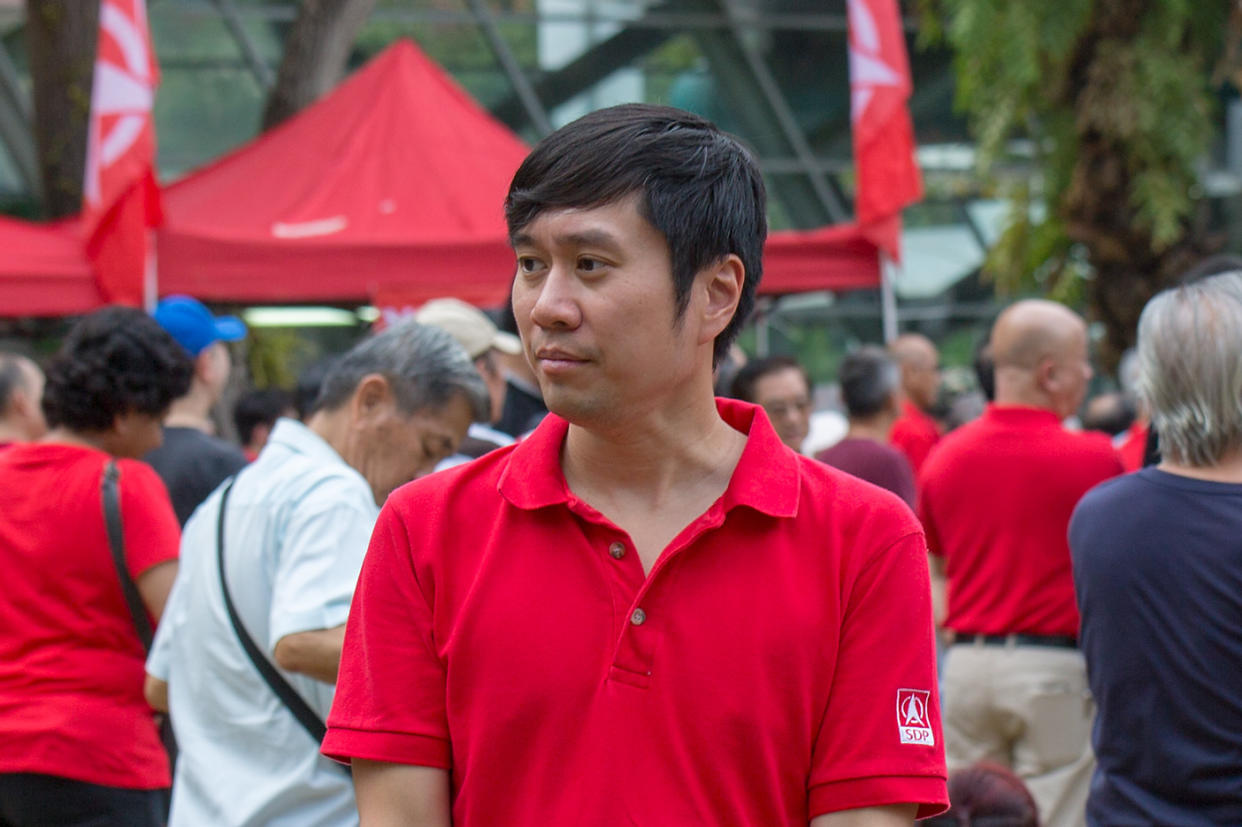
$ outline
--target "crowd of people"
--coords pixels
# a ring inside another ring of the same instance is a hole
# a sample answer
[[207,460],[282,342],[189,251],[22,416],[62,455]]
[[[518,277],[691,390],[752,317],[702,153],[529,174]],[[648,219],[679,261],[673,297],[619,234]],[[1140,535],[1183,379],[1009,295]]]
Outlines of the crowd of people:
[[812,381],[793,357],[744,358],[733,342],[755,299],[766,227],[763,179],[748,151],[709,122],[669,107],[629,105],[592,112],[541,141],[516,173],[504,205],[516,257],[511,332],[471,305],[441,298],[306,371],[296,389],[246,391],[232,407],[237,443],[214,433],[242,323],[184,296],[167,297],[151,312],[109,307],[79,319],[48,364],[0,352],[0,558],[8,577],[0,613],[0,827],[39,825],[773,825],[1081,825],[1242,823],[1242,700],[1231,679],[1242,650],[1242,271],[1233,261],[1192,275],[1147,303],[1117,393],[1085,400],[1093,372],[1086,321],[1055,301],[1021,299],[1001,311],[974,361],[985,409],[961,424],[945,416],[939,352],[917,332],[849,352],[836,370],[845,429],[831,446],[811,446]]

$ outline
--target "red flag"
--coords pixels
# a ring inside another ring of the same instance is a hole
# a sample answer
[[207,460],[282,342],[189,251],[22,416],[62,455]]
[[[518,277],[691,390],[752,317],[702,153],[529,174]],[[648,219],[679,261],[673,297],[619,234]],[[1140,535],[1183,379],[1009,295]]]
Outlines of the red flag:
[[864,234],[895,261],[900,261],[900,212],[903,207],[920,199],[922,195],[921,176],[914,157],[915,142],[908,106],[912,85],[899,8],[896,0],[848,0],[849,52],[854,153],[856,168],[856,217]]
[[101,293],[106,300],[138,306],[143,303],[145,278],[149,261],[149,229],[161,223],[159,192],[154,179],[155,138],[152,108],[158,73],[147,20],[145,0],[101,0],[100,29],[92,90],[82,216],[87,248]]

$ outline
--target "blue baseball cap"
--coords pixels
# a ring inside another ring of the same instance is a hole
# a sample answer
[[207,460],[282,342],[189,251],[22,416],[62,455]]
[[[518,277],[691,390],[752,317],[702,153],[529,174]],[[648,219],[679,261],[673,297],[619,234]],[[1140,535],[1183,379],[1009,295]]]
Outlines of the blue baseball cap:
[[215,316],[199,301],[189,296],[172,295],[159,302],[153,314],[155,319],[192,357],[196,357],[211,344],[217,341],[235,341],[246,337],[247,328],[239,318],[232,316]]

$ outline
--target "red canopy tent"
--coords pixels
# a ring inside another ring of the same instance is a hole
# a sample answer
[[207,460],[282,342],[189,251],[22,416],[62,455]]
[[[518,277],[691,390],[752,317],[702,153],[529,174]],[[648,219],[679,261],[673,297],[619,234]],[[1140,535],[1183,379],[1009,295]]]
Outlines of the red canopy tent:
[[[278,128],[164,190],[165,225],[158,235],[160,293],[186,293],[208,300],[254,303],[381,300],[385,304],[414,304],[449,294],[482,305],[502,303],[515,268],[500,207],[511,176],[529,149],[503,125],[494,119],[410,41],[401,39],[324,98]],[[766,250],[763,292],[778,293],[877,286],[880,282],[876,250],[851,224],[812,231],[773,234]]]
[[7,317],[68,315],[87,312],[101,305],[103,301],[85,254],[83,238],[75,220],[48,224],[35,224],[0,216],[0,314]]
[[160,293],[187,293],[205,300],[248,302],[366,301],[384,286],[415,290],[426,298],[451,294],[483,304],[502,299],[513,267],[501,206],[511,176],[529,149],[468,96],[453,80],[406,39],[391,46],[327,96],[286,123],[209,166],[166,188],[164,196],[165,225],[158,234]]

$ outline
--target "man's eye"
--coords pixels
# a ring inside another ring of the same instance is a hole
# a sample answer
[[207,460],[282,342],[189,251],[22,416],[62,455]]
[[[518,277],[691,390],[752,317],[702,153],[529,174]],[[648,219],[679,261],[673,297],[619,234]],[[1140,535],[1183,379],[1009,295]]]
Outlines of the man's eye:
[[603,267],[603,263],[595,259],[589,258],[579,259],[578,266],[579,270],[586,272],[593,272],[602,268]]
[[524,273],[530,273],[535,272],[538,268],[539,264],[538,260],[532,257],[518,257],[518,269]]

